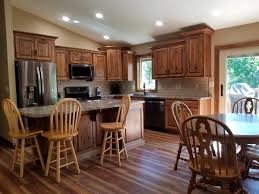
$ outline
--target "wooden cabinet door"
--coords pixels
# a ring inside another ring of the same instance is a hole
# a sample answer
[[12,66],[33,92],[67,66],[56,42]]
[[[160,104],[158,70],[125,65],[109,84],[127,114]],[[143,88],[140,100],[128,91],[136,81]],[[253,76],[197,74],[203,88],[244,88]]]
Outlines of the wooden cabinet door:
[[134,55],[133,53],[123,52],[122,55],[122,76],[123,80],[132,81],[134,80],[134,72],[133,67],[134,59]]
[[153,70],[152,68],[153,78],[167,77],[168,71],[168,49],[166,48],[161,48],[163,49],[159,49],[153,50],[153,55],[152,64]]
[[92,53],[84,52],[82,52],[81,55],[81,63],[86,64],[92,64],[93,60],[92,57]]
[[203,70],[204,66],[203,61],[204,56],[203,55],[203,40],[202,35],[196,35],[194,36],[188,37],[186,41],[187,62],[187,74],[185,75],[192,77],[192,76],[195,77],[203,76]]
[[106,80],[106,55],[100,54],[93,54],[93,58],[94,72],[94,79],[97,80]]
[[39,60],[53,60],[53,55],[54,49],[53,51],[54,45],[54,41],[46,39],[36,39],[35,42],[35,46],[37,58]]
[[184,77],[185,75],[185,48],[184,44],[180,44],[180,45],[173,46],[168,48],[168,76],[171,77]]
[[70,62],[73,63],[81,63],[82,59],[82,57],[81,52],[75,51],[70,51]]
[[87,115],[82,115],[79,125],[78,131],[79,129],[78,140],[78,151],[86,150],[92,148],[93,148],[94,145],[93,140],[94,139],[93,134],[93,123],[91,119],[91,115],[89,114],[85,114]]
[[122,65],[121,50],[108,50],[107,53],[107,79],[110,80],[121,80],[122,78]]
[[168,129],[172,129],[176,131],[177,130],[177,126],[173,117],[172,111],[171,110],[171,106],[169,105],[168,104],[165,108],[165,128]]
[[57,72],[57,79],[60,80],[68,80],[69,78],[69,72],[68,67],[69,61],[68,63],[69,52],[68,50],[56,49],[56,55],[55,60],[56,58]]
[[21,36],[16,35],[15,38],[15,55],[17,59],[34,59],[35,57],[35,39],[33,37]]

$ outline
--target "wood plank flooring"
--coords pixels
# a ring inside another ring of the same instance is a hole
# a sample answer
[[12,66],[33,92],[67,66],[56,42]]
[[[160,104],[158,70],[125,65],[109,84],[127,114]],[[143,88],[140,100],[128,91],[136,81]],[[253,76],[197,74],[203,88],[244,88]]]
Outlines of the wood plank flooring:
[[[182,193],[186,193],[190,176],[190,172],[186,163],[182,161],[179,162],[178,170],[174,172],[173,167],[178,146],[178,137],[175,135],[145,130],[145,145],[129,151],[129,160],[122,160],[122,168],[116,167],[115,158],[106,157],[102,168],[99,164],[99,157],[80,161],[81,175],[76,174],[73,168],[69,169],[63,168],[61,171],[61,183],[55,183],[55,173],[51,170],[49,176],[45,177],[39,166],[34,166],[28,163],[25,167],[25,171],[24,178],[19,178],[18,173],[18,168],[14,174],[9,171],[9,165],[12,158],[12,150],[0,146],[0,193],[8,194],[11,193],[20,194],[35,193],[39,194],[50,193],[60,193],[68,194],[77,193],[110,194],[114,193],[119,194],[152,194],[161,193],[165,194],[169,193],[173,194]],[[251,194],[259,193],[259,181],[247,180],[243,184]],[[202,191],[196,190],[192,193],[205,193]]]

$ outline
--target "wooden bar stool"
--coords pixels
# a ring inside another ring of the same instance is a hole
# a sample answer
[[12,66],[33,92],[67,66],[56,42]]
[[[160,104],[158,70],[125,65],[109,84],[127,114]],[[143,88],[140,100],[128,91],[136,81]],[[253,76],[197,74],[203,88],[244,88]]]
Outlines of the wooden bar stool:
[[[24,173],[24,163],[25,153],[28,149],[32,149],[32,153],[30,153],[32,156],[34,165],[36,160],[40,160],[41,166],[44,171],[45,167],[41,152],[39,146],[37,138],[37,135],[42,133],[44,131],[40,130],[29,130],[24,127],[24,124],[19,111],[15,104],[9,99],[4,99],[2,102],[3,109],[7,119],[9,127],[9,136],[16,140],[15,149],[13,155],[13,159],[11,167],[11,170],[14,171],[15,165],[17,161],[17,156],[19,152],[20,154],[20,177],[23,177]],[[37,154],[37,156],[35,156],[34,148],[36,148]]]
[[[78,126],[80,121],[82,108],[80,102],[74,99],[68,98],[60,101],[56,104],[52,112],[50,119],[50,130],[41,135],[49,140],[49,146],[47,162],[45,172],[45,176],[48,176],[49,168],[56,170],[56,178],[57,182],[60,182],[60,169],[63,167],[67,167],[72,164],[75,164],[76,170],[79,175],[80,171],[75,151],[73,145],[72,138],[78,135]],[[69,158],[68,151],[71,151],[72,159]],[[52,166],[51,163],[56,163],[56,166]],[[52,155],[56,156],[52,161]],[[69,147],[65,144],[68,142],[69,143]],[[60,156],[62,152],[63,157]],[[55,148],[53,146],[55,142]]]
[[[112,156],[112,151],[115,150],[118,163],[119,166],[121,166],[120,158],[120,154],[124,151],[125,158],[128,159],[128,156],[124,138],[123,137],[122,132],[126,127],[126,118],[129,110],[130,102],[130,97],[125,95],[122,99],[121,105],[119,107],[117,115],[116,122],[105,123],[101,123],[101,127],[104,131],[105,132],[103,142],[101,153],[100,164],[101,166],[103,163],[104,156],[107,151],[109,151],[110,156]],[[122,144],[122,148],[120,148],[120,140]],[[116,144],[115,148],[113,148],[113,144]],[[107,149],[106,145],[108,145]]]

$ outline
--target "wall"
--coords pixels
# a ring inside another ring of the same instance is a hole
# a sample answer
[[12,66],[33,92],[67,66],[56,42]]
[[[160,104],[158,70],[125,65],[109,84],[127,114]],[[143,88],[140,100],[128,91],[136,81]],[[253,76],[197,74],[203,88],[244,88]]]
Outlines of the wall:
[[[14,48],[12,28],[12,9],[9,3],[9,0],[3,0],[5,1],[0,1],[0,79],[0,86],[1,84],[0,91],[0,101],[1,101],[6,98],[9,98],[16,102],[15,82],[14,73]],[[6,119],[1,105],[0,108],[0,121],[1,125],[0,132],[0,136],[10,140],[9,136],[7,135],[8,127],[7,121]]]
[[55,43],[59,46],[72,47],[76,48],[80,48],[92,50],[98,50],[98,49],[101,45],[93,41],[88,39],[85,37],[67,30],[41,18],[13,7],[13,26],[14,30],[41,34],[49,35],[58,37],[58,38]]

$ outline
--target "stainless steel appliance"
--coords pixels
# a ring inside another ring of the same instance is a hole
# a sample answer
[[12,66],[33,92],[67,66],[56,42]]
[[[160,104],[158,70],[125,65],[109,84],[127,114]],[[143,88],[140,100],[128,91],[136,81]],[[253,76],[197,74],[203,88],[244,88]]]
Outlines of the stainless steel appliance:
[[15,65],[16,73],[16,87],[17,93],[18,107],[27,107],[34,106],[51,105],[57,103],[57,92],[56,69],[56,64],[50,62],[28,61],[16,61]]
[[92,81],[94,78],[94,69],[93,65],[87,64],[70,64],[69,66],[70,74],[70,78],[73,79],[82,79],[88,81]]
[[145,128],[149,129],[162,130],[165,128],[165,102],[163,99],[151,98],[146,98],[145,101],[145,105],[144,122]]
[[65,92],[65,97],[68,98],[75,98],[79,100],[96,100],[101,99],[101,96],[90,96],[89,93],[89,88],[88,86],[84,86],[82,87],[68,87],[64,88]]

